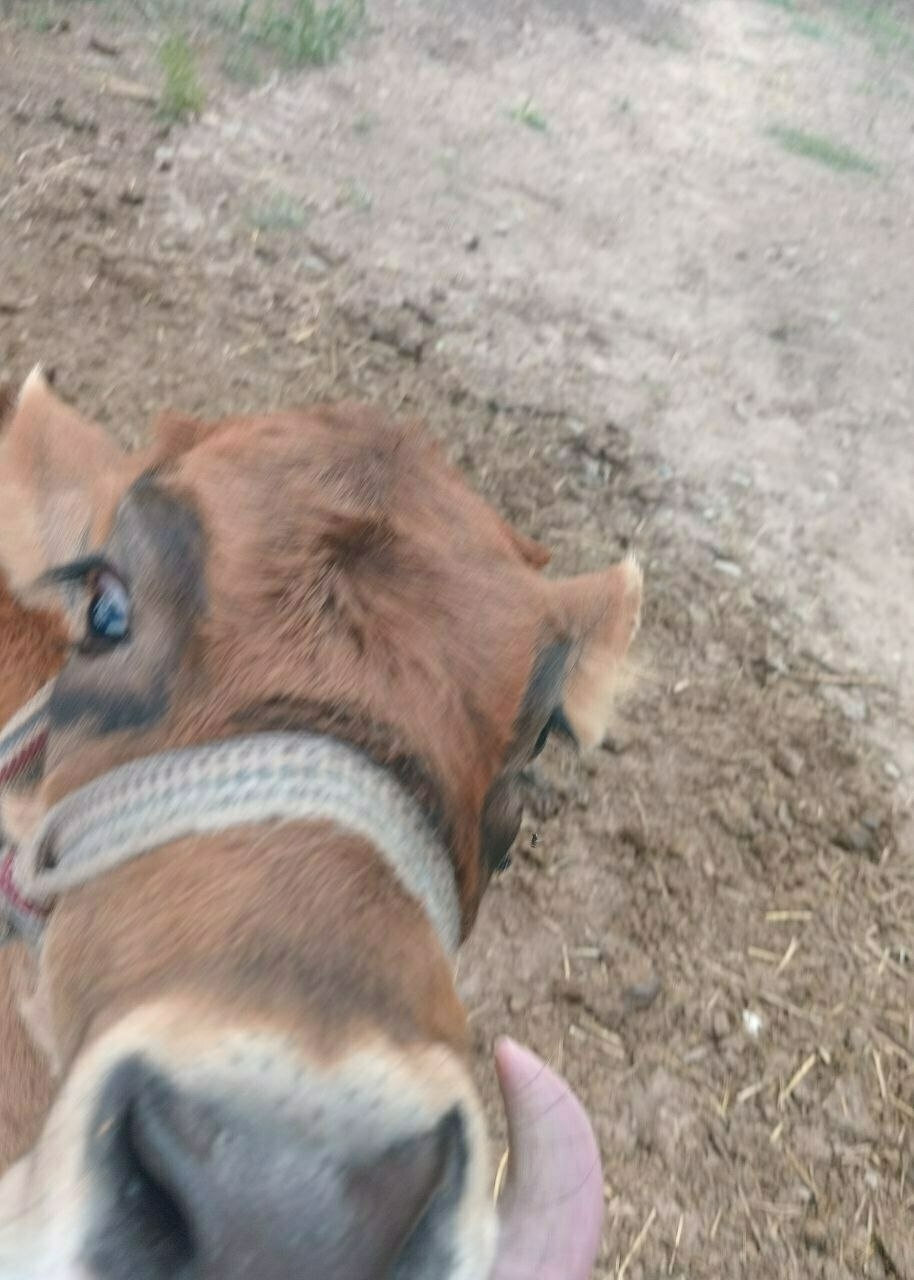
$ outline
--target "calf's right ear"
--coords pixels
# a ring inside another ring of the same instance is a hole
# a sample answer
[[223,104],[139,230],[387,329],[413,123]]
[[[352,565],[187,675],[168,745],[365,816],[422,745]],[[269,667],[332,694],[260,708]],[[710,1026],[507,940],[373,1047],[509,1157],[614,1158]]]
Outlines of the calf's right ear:
[[38,367],[29,376],[15,400],[8,391],[0,395],[0,563],[14,592],[23,592],[50,567],[85,553],[129,482],[129,460],[102,428],[86,420],[56,396]]

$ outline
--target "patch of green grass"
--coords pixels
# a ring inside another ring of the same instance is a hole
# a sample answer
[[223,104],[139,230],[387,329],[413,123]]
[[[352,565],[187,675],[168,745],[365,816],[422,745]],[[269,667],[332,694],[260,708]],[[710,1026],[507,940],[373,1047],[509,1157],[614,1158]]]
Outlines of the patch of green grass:
[[195,53],[186,39],[181,33],[174,33],[164,41],[159,50],[159,60],[163,75],[163,80],[159,104],[159,112],[164,119],[175,122],[184,121],[201,113],[206,102],[206,93],[200,78]]
[[641,38],[643,43],[655,49],[665,49],[675,53],[687,53],[691,52],[692,45],[686,36],[680,31],[667,27],[645,34]]
[[222,69],[227,78],[237,84],[248,86],[258,86],[264,81],[264,70],[255,52],[247,41],[242,40],[229,45],[225,52],[222,62]]
[[815,134],[796,128],[778,125],[770,128],[767,133],[786,150],[793,154],[814,160],[836,171],[874,174],[878,173],[878,166],[860,153],[843,144],[835,142],[822,135]]
[[273,49],[287,62],[295,66],[309,65],[324,66],[336,60],[347,42],[362,29],[366,14],[365,0],[324,0],[323,4],[314,0],[266,0],[265,4],[257,8],[252,0],[244,0],[238,15],[238,25],[243,30],[249,30],[257,40]]
[[343,204],[348,204],[359,212],[366,214],[370,212],[373,206],[373,197],[368,189],[354,179],[348,179],[340,188],[338,194],[338,203]]
[[61,16],[49,1],[42,4],[37,1],[26,9],[22,20],[26,27],[39,34],[44,34],[52,31],[60,20]]
[[309,220],[309,213],[299,200],[285,193],[277,192],[263,203],[252,210],[249,216],[252,226],[258,231],[265,233],[289,230],[298,230],[305,226]]
[[797,34],[809,39],[821,41],[827,39],[829,34],[828,30],[824,25],[813,20],[802,17],[797,17],[792,24],[791,29]]
[[548,132],[548,124],[544,116],[535,105],[531,98],[527,98],[524,102],[511,110],[510,115],[513,120],[539,132]]
[[370,112],[362,112],[354,119],[352,127],[355,134],[362,136],[368,136],[373,132],[378,123],[378,118]]
[[900,6],[888,0],[835,0],[836,7],[849,26],[859,34],[868,38],[877,52],[884,55],[895,52],[905,52],[914,53],[914,27],[909,20],[899,16]]

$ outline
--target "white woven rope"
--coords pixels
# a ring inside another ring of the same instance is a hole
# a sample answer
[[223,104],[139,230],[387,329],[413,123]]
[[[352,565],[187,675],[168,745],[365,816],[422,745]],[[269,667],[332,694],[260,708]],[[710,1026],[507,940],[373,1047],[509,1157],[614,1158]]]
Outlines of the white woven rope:
[[54,686],[53,680],[42,687],[7,723],[0,734],[0,777],[9,766],[47,725],[47,708]]
[[449,852],[430,827],[416,801],[406,793],[393,776],[350,746],[323,736],[294,733],[274,733],[235,738],[213,744],[166,752],[120,766],[60,801],[50,809],[33,840],[18,852],[14,872],[17,889],[32,902],[45,903],[155,848],[186,837],[223,832],[234,827],[278,821],[328,821],[369,841],[381,854],[405,890],[423,905],[446,950],[453,955],[460,941],[460,913],[455,874]]

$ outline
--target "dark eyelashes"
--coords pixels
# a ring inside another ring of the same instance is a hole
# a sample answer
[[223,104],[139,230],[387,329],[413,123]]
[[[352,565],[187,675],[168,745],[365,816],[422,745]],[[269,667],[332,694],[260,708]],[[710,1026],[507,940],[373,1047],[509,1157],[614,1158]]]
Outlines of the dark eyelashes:
[[56,586],[73,583],[82,583],[99,574],[106,573],[122,582],[122,574],[102,556],[95,554],[83,557],[67,564],[50,569],[40,576],[37,582],[38,587]]

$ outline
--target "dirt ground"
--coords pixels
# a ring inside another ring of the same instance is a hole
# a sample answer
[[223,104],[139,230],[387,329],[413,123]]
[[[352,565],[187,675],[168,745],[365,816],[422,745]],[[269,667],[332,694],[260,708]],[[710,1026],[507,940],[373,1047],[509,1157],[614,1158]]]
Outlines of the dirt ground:
[[330,68],[286,74],[238,52],[200,4],[189,27],[209,99],[197,123],[168,127],[157,113],[159,23],[175,4],[8,0],[0,15],[0,373],[19,378],[39,358],[54,368],[60,390],[126,440],[139,439],[151,413],[167,404],[208,413],[354,393],[426,419],[481,488],[525,530],[550,544],[560,572],[595,567],[633,547],[647,568],[640,679],[605,750],[584,761],[551,747],[531,784],[529,814],[513,868],[493,887],[460,968],[497,1144],[504,1138],[488,1053],[494,1034],[508,1031],[560,1066],[589,1107],[603,1149],[607,1219],[598,1277],[914,1277],[914,857],[910,818],[914,787],[914,540],[911,325],[914,303],[914,25],[885,4],[788,0],[579,0],[541,4],[370,0],[367,28]]

